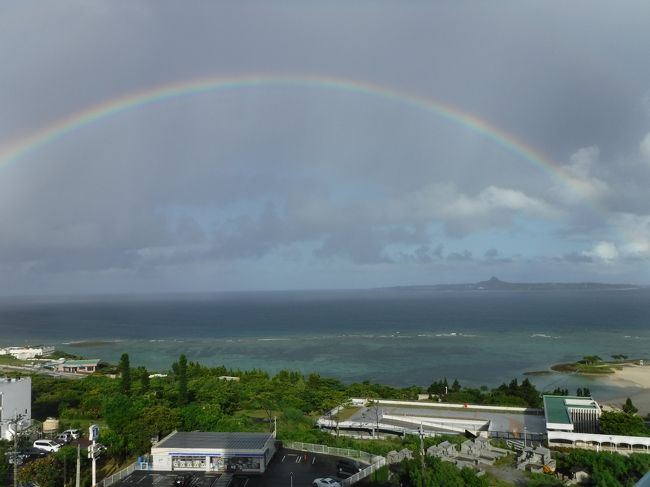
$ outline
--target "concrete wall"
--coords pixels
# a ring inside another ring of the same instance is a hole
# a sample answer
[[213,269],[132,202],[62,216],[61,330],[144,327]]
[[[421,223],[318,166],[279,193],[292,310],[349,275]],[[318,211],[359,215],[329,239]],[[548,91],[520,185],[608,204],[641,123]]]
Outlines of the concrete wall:
[[9,440],[13,439],[13,428],[9,423],[17,414],[23,416],[22,427],[26,427],[31,422],[31,377],[17,379],[10,379],[0,378],[0,437]]
[[[395,406],[411,406],[424,408],[453,409],[464,409],[490,411],[518,412],[525,413],[542,413],[543,409],[517,407],[497,406],[491,406],[467,404],[422,402],[416,401],[410,401],[388,400],[378,399],[377,401],[380,405]],[[352,405],[359,406],[365,405],[368,401],[367,399],[359,398],[353,398],[350,400]]]

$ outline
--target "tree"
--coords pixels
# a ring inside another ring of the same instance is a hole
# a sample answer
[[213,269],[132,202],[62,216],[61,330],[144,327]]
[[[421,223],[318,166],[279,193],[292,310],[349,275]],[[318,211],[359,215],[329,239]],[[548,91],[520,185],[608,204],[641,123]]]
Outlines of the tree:
[[368,403],[368,409],[371,415],[372,420],[375,424],[375,431],[379,429],[379,425],[383,415],[381,407],[378,399],[373,398],[369,398]]
[[21,483],[31,483],[36,484],[40,487],[57,487],[62,484],[63,477],[62,466],[54,455],[48,457],[37,459],[28,463],[20,468],[17,479]]
[[272,431],[273,427],[273,420],[274,412],[278,407],[278,403],[275,398],[273,393],[269,391],[264,391],[257,395],[257,404],[260,408],[264,410],[269,424],[269,430]]
[[635,414],[639,411],[638,410],[633,404],[630,398],[628,397],[625,402],[622,406],[622,410],[626,413],[631,414]]
[[139,374],[141,391],[142,393],[146,393],[149,391],[150,385],[149,373],[145,367],[138,367],[138,372]]
[[599,420],[599,426],[601,433],[613,435],[640,436],[650,436],[650,430],[646,427],[642,418],[636,415],[623,412],[603,412]]
[[182,406],[183,405],[187,404],[188,400],[187,375],[187,359],[185,355],[181,354],[179,358],[177,370],[178,380],[178,404]]
[[130,395],[131,391],[131,377],[130,364],[129,357],[127,353],[123,353],[120,358],[120,362],[118,368],[120,375],[120,388],[122,393],[126,395]]
[[8,476],[11,468],[8,460],[8,456],[4,454],[13,449],[12,444],[5,440],[0,440],[0,485],[6,483],[8,486]]
[[582,361],[584,364],[588,365],[592,365],[597,363],[602,362],[602,358],[596,355],[590,355],[586,356],[583,356]]

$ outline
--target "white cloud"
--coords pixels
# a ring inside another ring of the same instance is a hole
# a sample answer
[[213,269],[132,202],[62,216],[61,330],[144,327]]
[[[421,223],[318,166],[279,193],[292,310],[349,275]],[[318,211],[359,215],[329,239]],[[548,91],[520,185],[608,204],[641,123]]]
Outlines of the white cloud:
[[518,190],[489,186],[474,196],[459,192],[455,186],[450,184],[431,184],[402,198],[391,201],[388,206],[386,213],[390,221],[402,221],[406,218],[411,218],[422,221],[459,219],[473,219],[487,216],[492,213],[501,211],[520,212],[532,215],[548,217],[553,215],[553,209],[543,201],[529,196]]
[[596,200],[601,199],[610,193],[609,185],[604,181],[593,175],[594,169],[599,159],[600,151],[598,147],[592,146],[579,149],[571,156],[569,162],[564,168],[568,176],[569,184],[558,185],[553,188],[553,192],[560,197],[563,202],[570,204],[581,203],[587,200]]
[[616,260],[619,258],[620,254],[615,244],[610,242],[602,241],[596,244],[592,249],[593,250],[583,252],[583,255],[598,260],[606,262],[611,262]]
[[622,253],[629,258],[640,259],[650,259],[650,215],[636,215],[628,213],[619,213],[611,217],[611,226],[620,234],[623,241],[619,246]]
[[450,217],[471,218],[484,216],[492,212],[506,210],[540,216],[550,216],[552,212],[549,206],[544,202],[538,199],[528,196],[524,193],[518,190],[491,186],[481,191],[476,197],[470,197],[460,193],[455,200],[442,207],[442,215]]

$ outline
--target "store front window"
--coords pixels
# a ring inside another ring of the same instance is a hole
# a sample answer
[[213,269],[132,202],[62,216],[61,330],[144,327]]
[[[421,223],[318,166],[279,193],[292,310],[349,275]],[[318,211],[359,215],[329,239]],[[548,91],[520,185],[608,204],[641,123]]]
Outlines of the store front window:
[[256,457],[236,457],[234,458],[230,458],[226,460],[227,471],[231,472],[242,471],[261,471],[261,459]]
[[206,456],[172,456],[172,465],[173,469],[206,469]]

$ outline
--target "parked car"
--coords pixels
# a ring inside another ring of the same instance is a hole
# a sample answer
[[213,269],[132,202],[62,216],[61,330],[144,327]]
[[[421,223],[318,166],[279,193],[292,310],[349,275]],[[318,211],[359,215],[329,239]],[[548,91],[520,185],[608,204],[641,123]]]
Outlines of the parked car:
[[61,448],[61,444],[53,440],[42,439],[34,441],[33,446],[34,448],[49,452],[56,452]]
[[72,436],[70,433],[66,432],[62,432],[54,439],[60,443],[65,444],[66,444],[72,441]]
[[349,459],[342,459],[337,462],[337,471],[339,476],[344,475],[350,476],[355,474],[362,470],[362,465],[357,461]]
[[73,440],[75,439],[79,439],[81,436],[81,430],[77,429],[69,429],[62,432],[70,435]]
[[312,482],[312,487],[340,487],[340,483],[335,480],[331,478],[317,478]]
[[189,474],[185,475],[178,475],[174,481],[174,486],[177,487],[187,487],[191,486],[193,478],[193,475]]
[[25,456],[26,460],[32,460],[45,457],[48,455],[48,452],[44,450],[32,447],[28,449],[21,452],[24,456]]

